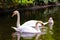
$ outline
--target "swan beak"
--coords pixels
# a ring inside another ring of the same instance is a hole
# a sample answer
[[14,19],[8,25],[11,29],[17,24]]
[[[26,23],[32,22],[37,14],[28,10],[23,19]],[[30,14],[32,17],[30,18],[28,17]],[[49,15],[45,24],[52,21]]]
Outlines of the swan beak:
[[47,23],[49,22],[45,22],[45,23],[42,24],[44,25],[49,24]]
[[13,12],[12,17],[15,15]]

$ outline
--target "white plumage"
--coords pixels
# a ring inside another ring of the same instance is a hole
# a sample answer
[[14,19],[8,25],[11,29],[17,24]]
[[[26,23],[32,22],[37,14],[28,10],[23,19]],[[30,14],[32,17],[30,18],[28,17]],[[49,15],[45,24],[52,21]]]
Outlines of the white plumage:
[[[41,33],[40,27],[44,26],[42,25],[43,23],[42,21],[37,21],[37,20],[31,20],[24,23],[24,24],[20,25],[20,15],[18,11],[14,11],[13,13],[14,13],[12,16],[17,15],[17,27],[11,27],[16,30],[18,37],[17,40],[20,40],[20,38],[19,37],[21,36],[25,38],[28,38],[28,37],[31,38],[37,34],[40,34]],[[36,23],[38,24],[36,25]],[[37,22],[38,22],[38,23]],[[47,23],[46,23],[47,24]]]

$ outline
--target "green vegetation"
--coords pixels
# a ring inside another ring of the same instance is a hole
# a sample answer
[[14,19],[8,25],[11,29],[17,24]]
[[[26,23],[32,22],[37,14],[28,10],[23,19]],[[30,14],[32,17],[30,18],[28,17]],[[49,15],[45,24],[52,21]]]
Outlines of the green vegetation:
[[15,7],[19,5],[21,6],[22,5],[26,5],[24,6],[29,5],[40,4],[38,5],[42,4],[40,5],[44,4],[48,4],[50,2],[56,3],[55,4],[59,2],[59,0],[4,0],[6,1],[0,0],[0,8],[4,8],[2,9],[6,8],[4,9],[8,8]]
[[12,3],[23,4],[31,4],[35,1],[33,0],[11,0],[14,2]]

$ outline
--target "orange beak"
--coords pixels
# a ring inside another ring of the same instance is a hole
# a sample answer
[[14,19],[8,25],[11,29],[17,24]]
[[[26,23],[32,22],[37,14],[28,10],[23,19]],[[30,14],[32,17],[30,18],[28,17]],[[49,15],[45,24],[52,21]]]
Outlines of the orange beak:
[[13,17],[15,15],[17,15],[13,13],[12,16]]

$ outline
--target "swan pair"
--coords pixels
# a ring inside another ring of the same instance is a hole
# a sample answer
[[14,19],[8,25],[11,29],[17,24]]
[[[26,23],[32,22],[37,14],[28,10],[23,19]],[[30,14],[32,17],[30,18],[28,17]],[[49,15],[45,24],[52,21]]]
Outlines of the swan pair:
[[40,34],[38,35],[37,35],[36,40],[37,40],[39,35],[41,35],[41,30],[40,30],[43,26],[47,24],[49,22],[43,23],[42,21],[32,20],[28,21],[21,25],[20,24],[20,13],[16,10],[15,12],[14,10],[12,17],[15,15],[17,15],[17,25],[16,26],[18,27],[11,27],[16,30],[17,34],[17,40],[20,40],[20,36],[24,37],[22,38],[27,38],[27,37],[31,38],[37,34]]

